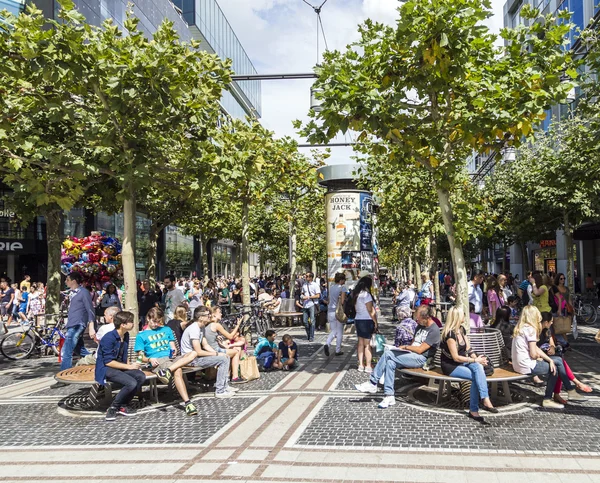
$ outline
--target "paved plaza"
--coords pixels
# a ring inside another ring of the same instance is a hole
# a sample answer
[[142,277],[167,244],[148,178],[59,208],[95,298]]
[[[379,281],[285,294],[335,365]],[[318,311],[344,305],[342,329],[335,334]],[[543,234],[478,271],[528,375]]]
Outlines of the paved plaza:
[[[499,415],[486,415],[486,426],[469,420],[458,402],[443,408],[434,407],[420,392],[421,382],[397,376],[397,405],[383,411],[376,408],[381,396],[363,396],[352,389],[355,383],[366,381],[367,375],[358,372],[354,355],[355,335],[346,335],[343,356],[326,358],[321,348],[326,335],[319,332],[313,344],[305,342],[301,328],[280,329],[279,336],[288,331],[297,336],[303,365],[292,373],[274,372],[263,374],[261,379],[241,386],[237,397],[217,401],[210,392],[199,392],[194,398],[200,411],[198,417],[188,417],[176,401],[142,408],[137,416],[106,423],[101,413],[74,413],[61,407],[66,397],[84,396],[86,390],[72,386],[50,389],[58,365],[51,359],[35,359],[19,362],[0,361],[0,411],[2,415],[0,481],[63,481],[73,483],[88,481],[152,482],[233,481],[307,482],[311,481],[448,482],[600,482],[600,368],[597,359],[600,346],[593,341],[594,328],[583,328],[568,359],[579,378],[596,388],[586,402],[569,405],[562,412],[539,407],[540,390],[527,383],[512,386],[516,396],[514,405],[501,407]],[[394,326],[387,320],[381,325],[389,339]],[[384,317],[389,309],[384,303]]]

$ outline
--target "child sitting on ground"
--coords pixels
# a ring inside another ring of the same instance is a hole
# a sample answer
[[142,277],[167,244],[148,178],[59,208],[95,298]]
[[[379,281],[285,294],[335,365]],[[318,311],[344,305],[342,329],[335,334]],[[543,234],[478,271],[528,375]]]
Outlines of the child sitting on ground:
[[260,338],[258,343],[255,349],[254,354],[260,367],[264,370],[268,370],[272,368],[281,369],[282,365],[277,361],[278,347],[275,341],[276,334],[274,330],[267,330],[264,338]]
[[298,364],[298,348],[292,337],[288,333],[282,337],[282,342],[279,343],[278,362],[281,366],[284,371],[291,369],[296,368]]

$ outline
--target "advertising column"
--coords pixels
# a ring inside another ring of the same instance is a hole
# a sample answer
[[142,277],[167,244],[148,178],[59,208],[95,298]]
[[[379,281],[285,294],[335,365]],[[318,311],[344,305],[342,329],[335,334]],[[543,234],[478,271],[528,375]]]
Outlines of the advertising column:
[[372,197],[369,192],[348,190],[326,194],[328,270],[329,283],[333,282],[336,273],[343,271],[346,276],[346,284],[349,288],[354,286],[360,277],[369,274],[373,274],[373,240]]

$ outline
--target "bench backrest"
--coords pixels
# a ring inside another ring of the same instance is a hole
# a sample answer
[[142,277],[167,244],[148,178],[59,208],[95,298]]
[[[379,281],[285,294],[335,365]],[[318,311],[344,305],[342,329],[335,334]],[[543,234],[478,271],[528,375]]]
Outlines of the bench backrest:
[[[485,355],[489,357],[494,367],[500,367],[504,365],[508,362],[505,357],[503,348],[505,347],[501,332],[499,330],[491,328],[486,328],[480,332],[472,332],[469,334],[469,338],[472,350],[479,355]],[[441,349],[438,349],[434,359],[436,367],[441,367]]]

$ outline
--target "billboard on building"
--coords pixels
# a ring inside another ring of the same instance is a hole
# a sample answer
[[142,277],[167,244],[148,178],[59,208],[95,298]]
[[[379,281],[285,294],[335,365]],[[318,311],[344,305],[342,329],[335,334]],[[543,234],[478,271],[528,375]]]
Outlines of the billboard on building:
[[346,285],[350,287],[354,286],[363,272],[373,273],[373,231],[372,208],[372,197],[370,193],[362,191],[349,191],[332,192],[326,195],[327,240],[328,264],[328,277],[330,283],[334,281],[335,274],[342,271],[346,274]]

